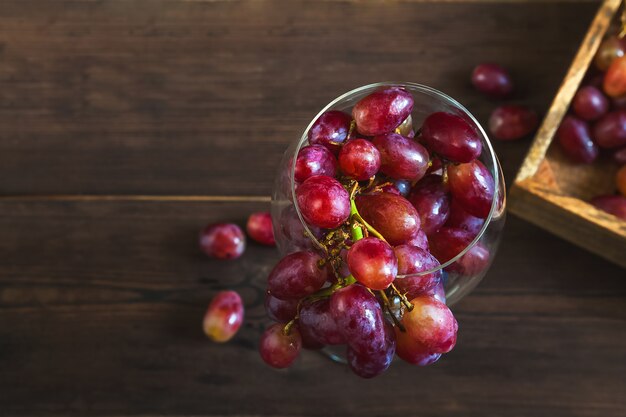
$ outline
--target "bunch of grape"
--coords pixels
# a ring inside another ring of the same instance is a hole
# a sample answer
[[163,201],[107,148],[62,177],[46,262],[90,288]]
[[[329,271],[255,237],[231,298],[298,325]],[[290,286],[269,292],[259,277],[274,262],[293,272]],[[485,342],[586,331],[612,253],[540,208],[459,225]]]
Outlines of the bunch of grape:
[[563,151],[572,162],[587,164],[595,162],[603,151],[611,155],[614,162],[620,166],[616,178],[616,187],[622,195],[603,195],[592,199],[591,204],[626,221],[626,41],[618,36],[610,36],[602,42],[594,59],[595,68],[591,69],[583,84],[574,97],[568,114],[563,120],[556,134],[557,139]]
[[[415,131],[411,117],[414,101],[412,94],[400,87],[385,87],[375,91],[355,104],[350,114],[335,110],[324,112],[314,123],[308,133],[308,145],[301,148],[294,162],[295,202],[308,227],[306,233],[293,212],[277,226],[277,232],[286,234],[303,248],[282,258],[269,275],[265,306],[270,318],[276,322],[261,336],[260,353],[265,362],[276,368],[290,367],[302,348],[317,349],[330,345],[345,345],[349,367],[359,376],[369,378],[380,374],[388,368],[395,354],[409,363],[423,366],[433,363],[455,346],[457,335],[457,321],[445,303],[444,274],[440,266],[455,257],[471,243],[480,231],[491,210],[495,189],[493,175],[478,159],[483,147],[477,129],[464,115],[442,112],[431,113]],[[460,275],[478,274],[488,267],[490,253],[487,248],[478,243],[446,269]],[[315,236],[314,245],[307,236]]]

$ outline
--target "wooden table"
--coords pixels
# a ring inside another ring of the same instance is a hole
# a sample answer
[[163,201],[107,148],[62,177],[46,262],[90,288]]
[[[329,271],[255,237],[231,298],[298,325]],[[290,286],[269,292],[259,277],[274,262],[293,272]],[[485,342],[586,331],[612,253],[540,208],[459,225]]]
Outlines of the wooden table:
[[[278,257],[276,251],[251,244],[241,261],[215,262],[198,253],[195,234],[206,223],[225,219],[243,223],[250,211],[267,209],[274,171],[284,148],[327,101],[356,86],[385,79],[418,81],[449,92],[485,122],[493,106],[469,87],[468,76],[474,64],[493,60],[511,68],[518,85],[517,101],[546,110],[598,5],[594,2],[346,1],[24,0],[0,1],[0,307],[0,415],[74,415],[383,416],[626,416],[626,273],[622,270],[514,217],[509,218],[499,255],[482,285],[454,308],[461,326],[457,348],[435,366],[423,369],[396,362],[384,376],[366,382],[315,353],[305,353],[294,368],[280,373],[263,366],[255,348],[260,329],[266,324],[261,300],[266,274]],[[215,346],[202,335],[200,323],[208,301],[219,288],[236,288],[246,300],[246,325],[231,344]],[[508,180],[512,180],[530,142],[495,143]]]

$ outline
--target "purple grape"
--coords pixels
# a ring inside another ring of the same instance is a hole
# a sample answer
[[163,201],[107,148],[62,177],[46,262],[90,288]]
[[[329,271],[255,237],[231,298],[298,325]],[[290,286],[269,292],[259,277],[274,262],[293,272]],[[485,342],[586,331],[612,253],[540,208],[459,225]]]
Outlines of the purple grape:
[[467,231],[475,237],[481,230],[485,220],[481,218],[473,216],[463,209],[457,201],[453,199],[450,206],[450,213],[446,225],[448,227],[462,229]]
[[306,222],[315,226],[322,228],[332,229],[338,227],[347,220],[350,214],[350,201],[348,193],[341,184],[336,179],[325,176],[316,176],[309,178],[299,186],[296,192],[297,201],[300,211]]
[[592,130],[592,136],[596,144],[602,148],[606,148],[611,149],[626,146],[626,110],[614,110],[616,111],[609,112],[596,122]]
[[352,284],[334,292],[330,299],[330,310],[339,330],[346,340],[349,346],[358,353],[365,356],[381,351],[386,344],[384,328],[385,322],[380,304],[374,296],[363,286],[359,284]]
[[381,348],[375,351],[364,354],[359,353],[355,350],[349,347],[347,351],[347,358],[348,364],[354,373],[363,378],[371,378],[379,375],[389,368],[395,354],[396,346],[395,334],[392,326],[386,321],[383,328],[384,334],[384,343]]
[[425,147],[413,140],[394,133],[388,133],[383,135],[377,136],[373,139],[373,143],[380,153],[381,161],[380,171],[390,177],[397,180],[406,180],[415,181],[422,178],[428,168],[429,154]]
[[264,305],[267,313],[270,319],[277,322],[286,323],[293,319],[297,313],[298,299],[282,300],[271,295],[271,293],[267,290]]
[[353,117],[356,122],[357,131],[361,134],[367,136],[375,136],[391,132],[395,129],[410,115],[413,108],[414,100],[410,93],[400,87],[387,87],[378,90],[360,100],[353,108],[352,113]]
[[319,264],[322,258],[314,252],[308,251],[300,251],[288,255],[281,259],[271,272],[268,278],[268,288],[272,296],[284,300],[301,298],[315,292],[321,288],[329,278],[330,272],[328,266],[320,267]]
[[556,133],[556,137],[560,144],[563,151],[569,158],[575,162],[589,164],[596,160],[599,154],[599,150],[596,144],[592,141],[588,126],[586,122],[573,116],[566,116],[563,120]]
[[422,139],[431,151],[441,155],[445,158],[455,162],[469,162],[475,159],[481,154],[482,148],[480,138],[476,130],[470,125],[466,119],[454,114],[443,112],[437,112],[428,116],[423,123],[421,134]]
[[493,98],[503,98],[509,96],[513,90],[513,84],[510,76],[504,68],[496,64],[485,63],[475,67],[472,73],[471,80],[472,83],[477,90]]
[[394,285],[403,293],[406,293],[408,298],[411,299],[431,289],[441,281],[441,270],[425,275],[412,275],[432,270],[440,266],[440,263],[427,251],[417,247],[406,245],[395,246],[394,250],[398,263],[398,278],[394,281]]
[[342,333],[340,332],[330,311],[330,303],[329,299],[323,299],[317,301],[304,303],[300,310],[299,323],[300,330],[303,337],[320,345],[334,345],[345,344],[346,340]]
[[423,230],[420,229],[413,238],[412,238],[405,243],[406,245],[413,246],[420,248],[424,250],[429,251],[429,246],[428,239],[426,235]]
[[296,161],[294,177],[297,182],[302,182],[310,177],[318,175],[323,175],[331,177],[335,177],[337,170],[337,161],[334,155],[328,149],[321,145],[310,145],[302,148],[298,153]]
[[343,142],[348,138],[349,131],[352,120],[351,116],[343,112],[335,110],[331,110],[324,113],[315,121],[308,133],[308,140],[311,145],[321,145],[330,150],[333,154],[337,155]]
[[444,225],[449,215],[450,207],[450,199],[443,183],[442,177],[438,175],[429,175],[423,179],[414,186],[408,199],[416,209],[419,214],[421,222],[421,229],[428,235],[434,232]]
[[[280,221],[277,230],[279,236],[284,237],[284,240],[289,241],[296,248],[302,250],[309,249],[313,249],[314,245],[310,237],[305,234],[304,226],[298,217],[294,206],[289,206],[280,212]],[[313,236],[318,239],[322,237],[323,234],[321,230],[315,226],[309,225],[309,229]]]
[[401,196],[406,197],[410,192],[411,188],[411,184],[409,181],[405,180],[397,180],[394,182],[394,186],[398,191]]
[[572,101],[572,108],[575,114],[583,120],[592,121],[597,119],[604,115],[609,110],[609,102],[605,95],[599,89],[594,86],[588,85],[590,86],[585,86],[578,90]]

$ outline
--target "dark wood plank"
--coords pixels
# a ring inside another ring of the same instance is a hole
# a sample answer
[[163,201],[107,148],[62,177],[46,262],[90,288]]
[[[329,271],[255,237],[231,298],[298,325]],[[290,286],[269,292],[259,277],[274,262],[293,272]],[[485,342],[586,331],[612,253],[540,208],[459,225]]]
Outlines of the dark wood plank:
[[[0,415],[89,415],[122,414],[270,416],[419,415],[438,416],[623,416],[626,408],[624,351],[626,347],[626,282],[623,271],[520,220],[510,219],[499,256],[481,287],[454,308],[460,323],[459,346],[435,367],[420,369],[396,362],[384,376],[366,382],[315,353],[306,352],[291,370],[280,372],[264,367],[256,351],[256,341],[264,322],[261,299],[266,273],[278,256],[273,249],[251,245],[240,261],[221,262],[205,259],[195,247],[196,231],[206,222],[228,219],[242,222],[248,212],[266,207],[263,203],[53,202],[0,202],[0,376]],[[215,345],[204,339],[199,323],[209,299],[220,288],[236,288],[247,302],[246,325],[230,345]]]
[[[485,121],[494,105],[471,90],[468,79],[472,66],[482,61],[496,61],[511,68],[519,86],[516,101],[530,104],[540,112],[545,111],[560,82],[597,7],[597,2],[505,3],[234,1],[170,1],[164,0],[74,1],[2,0],[0,16],[0,194],[90,193],[95,194],[190,194],[269,195],[276,165],[287,143],[298,137],[311,118],[331,99],[359,85],[385,80],[417,81],[441,89],[458,99]],[[513,178],[528,142],[496,145],[508,178]]]

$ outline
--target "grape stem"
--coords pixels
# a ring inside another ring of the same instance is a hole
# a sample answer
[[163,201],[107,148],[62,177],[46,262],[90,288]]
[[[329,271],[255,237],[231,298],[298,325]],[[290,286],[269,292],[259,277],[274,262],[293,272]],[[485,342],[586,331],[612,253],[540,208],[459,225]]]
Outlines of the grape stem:
[[[386,239],[375,229],[364,220],[361,216],[358,211],[354,200],[352,198],[351,203],[351,218],[354,222],[355,220],[367,229],[368,232],[381,240],[386,242]],[[353,240],[358,240],[363,238],[361,230],[361,237],[357,238],[355,236],[355,229],[360,229],[353,226],[352,229],[353,236]]]

